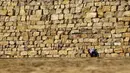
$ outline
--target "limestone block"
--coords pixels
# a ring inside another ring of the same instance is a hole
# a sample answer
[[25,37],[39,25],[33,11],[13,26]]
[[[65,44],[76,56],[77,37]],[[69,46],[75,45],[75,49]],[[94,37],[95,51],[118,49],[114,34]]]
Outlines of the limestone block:
[[122,44],[119,42],[115,42],[114,45],[119,46]]
[[115,48],[114,51],[116,53],[123,53],[123,49],[119,48]]
[[7,10],[0,10],[0,15],[6,15],[7,14]]
[[69,0],[63,0],[62,4],[69,4]]
[[111,11],[117,11],[117,6],[111,6]]
[[4,36],[7,37],[8,35],[9,37],[10,33],[4,33],[3,37]]
[[97,13],[95,12],[88,12],[90,13],[86,13],[86,18],[93,18],[97,16]]
[[73,14],[65,14],[64,17],[66,19],[72,19],[73,18]]
[[28,54],[27,51],[23,51],[19,54],[23,56]]
[[44,29],[45,27],[45,25],[31,25],[27,28],[32,29]]
[[42,10],[36,10],[36,15],[42,15]]
[[30,15],[30,18],[29,19],[33,21],[37,21],[41,19],[41,16],[37,15]]
[[43,42],[46,44],[50,44],[54,43],[54,40],[52,39],[48,39]]
[[122,34],[118,33],[120,34],[112,34],[112,37],[122,37]]
[[84,42],[97,42],[97,39],[95,38],[86,38],[85,37]]
[[65,14],[68,14],[69,12],[69,8],[68,10],[67,8],[63,10],[64,15]]
[[94,22],[93,27],[99,27],[103,26],[103,23],[99,22],[100,23],[95,23]]
[[119,16],[118,21],[130,21],[130,17],[120,17]]
[[99,18],[93,18],[93,22],[99,22]]
[[11,51],[5,51],[4,54],[7,55],[11,55]]
[[26,20],[26,16],[21,16],[21,21],[25,21]]
[[72,51],[68,51],[68,55],[73,55],[77,54],[77,52],[73,50]]
[[67,28],[72,28],[76,25],[74,24],[69,24],[68,23]]
[[61,56],[59,55],[53,55],[53,57],[57,57],[56,58]]
[[103,6],[103,11],[105,12],[109,12],[111,10],[111,6]]
[[58,20],[58,14],[54,14],[52,15],[51,16],[51,20]]
[[9,9],[7,13],[9,13],[6,15],[10,15],[10,16],[14,14],[14,10],[10,9],[10,11]]
[[55,39],[59,39],[60,37],[60,35],[56,35],[55,38]]
[[44,9],[43,12],[44,16],[45,15],[49,14],[49,10],[48,9]]
[[67,55],[67,50],[60,50],[59,53],[59,55]]
[[104,15],[105,18],[112,18],[114,15],[114,13],[112,12],[106,12]]
[[21,6],[20,11],[20,15],[25,15],[25,11],[24,6]]
[[49,54],[49,50],[43,50],[42,53],[42,55],[46,55]]
[[130,53],[126,53],[125,56],[128,57],[130,56]]
[[65,28],[66,26],[66,24],[60,24],[59,23],[58,28]]
[[103,11],[98,11],[98,17],[103,17],[104,15]]
[[35,32],[34,31],[33,36],[39,36],[41,34],[39,32]]
[[113,53],[115,51],[112,49],[105,49],[104,52],[107,53]]
[[51,50],[50,49],[49,54],[54,55],[58,54],[58,50]]
[[125,8],[125,6],[121,5],[122,6],[118,6],[118,11],[123,11]]
[[85,54],[81,54],[81,57],[87,57],[87,55]]
[[57,14],[60,13],[58,14],[62,13],[62,9],[57,8],[56,10],[56,14]]
[[125,37],[124,41],[128,41],[126,42],[130,41],[130,37]]
[[128,31],[127,30],[127,28],[118,28],[120,29],[116,29],[116,33],[120,33]]
[[114,57],[119,57],[119,54],[115,53],[112,53],[111,56]]
[[87,36],[87,34],[81,34],[81,38],[86,38]]
[[103,49],[98,49],[97,52],[100,53],[105,53],[105,50]]
[[128,31],[127,33],[123,33],[123,37],[130,37],[130,33]]
[[50,57],[50,58],[54,56],[52,55],[46,55],[46,57]]
[[28,40],[29,38],[28,33],[25,32],[21,35],[23,36],[23,40]]
[[4,53],[4,51],[0,51],[0,55],[3,55]]
[[117,18],[116,18],[113,17],[108,20],[111,22],[117,22]]
[[105,22],[104,21],[103,26],[112,26],[114,24],[110,22]]
[[16,21],[17,20],[17,16],[11,16],[10,19],[10,21]]
[[123,16],[130,16],[130,11],[125,11],[123,14]]
[[59,14],[58,17],[58,19],[63,19],[63,14]]
[[71,32],[69,33],[74,34],[79,33],[79,30],[71,30]]
[[37,51],[29,51],[27,52],[29,56],[32,56],[37,55]]
[[8,45],[8,41],[0,41],[0,45]]
[[91,11],[95,11],[94,12],[96,11],[96,7],[94,5],[91,9]]
[[97,6],[101,7],[102,3],[100,2],[95,2],[95,6]]
[[81,12],[82,8],[82,3],[80,6],[76,7],[75,13],[76,12],[77,13]]

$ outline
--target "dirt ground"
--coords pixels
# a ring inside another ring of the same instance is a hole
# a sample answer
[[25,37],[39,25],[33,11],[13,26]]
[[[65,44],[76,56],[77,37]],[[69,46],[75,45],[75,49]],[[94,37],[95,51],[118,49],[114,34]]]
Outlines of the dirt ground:
[[43,59],[39,58],[30,58],[26,59],[0,59],[0,73],[130,73],[130,58],[41,58]]

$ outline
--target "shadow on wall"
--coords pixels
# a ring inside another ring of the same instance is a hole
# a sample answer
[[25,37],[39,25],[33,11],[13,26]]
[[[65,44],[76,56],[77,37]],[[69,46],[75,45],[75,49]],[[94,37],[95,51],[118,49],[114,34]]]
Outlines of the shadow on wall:
[[99,57],[99,52],[98,54],[97,49],[91,48],[93,49],[88,49],[88,52],[91,57]]

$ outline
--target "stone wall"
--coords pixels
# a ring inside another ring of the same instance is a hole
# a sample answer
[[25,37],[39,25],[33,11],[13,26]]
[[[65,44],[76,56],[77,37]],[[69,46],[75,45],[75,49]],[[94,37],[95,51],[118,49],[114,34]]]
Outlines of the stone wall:
[[129,56],[130,48],[130,0],[0,0],[0,58],[12,58],[33,57],[86,57],[90,56],[88,54],[87,49],[92,48],[96,48],[100,56],[102,57]]

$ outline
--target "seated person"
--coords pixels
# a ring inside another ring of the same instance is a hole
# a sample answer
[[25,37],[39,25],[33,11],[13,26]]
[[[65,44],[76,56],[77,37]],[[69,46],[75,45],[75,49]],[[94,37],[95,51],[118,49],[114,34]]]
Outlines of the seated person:
[[88,49],[88,52],[91,57],[98,57],[99,55],[96,49],[92,48],[93,49]]

